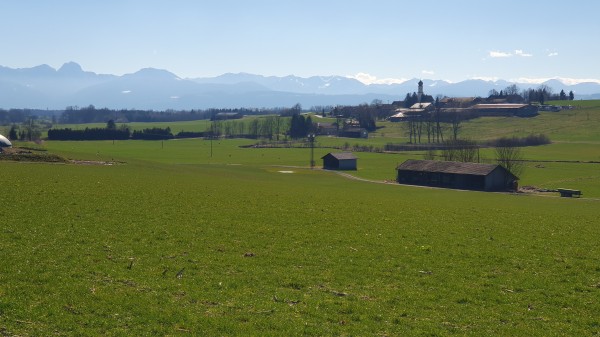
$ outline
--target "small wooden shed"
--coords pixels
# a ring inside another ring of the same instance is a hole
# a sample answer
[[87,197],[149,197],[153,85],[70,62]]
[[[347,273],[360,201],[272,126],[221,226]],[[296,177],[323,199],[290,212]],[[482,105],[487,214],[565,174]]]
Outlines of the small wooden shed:
[[357,170],[357,158],[350,152],[342,152],[340,153],[329,153],[322,157],[323,163],[323,168],[331,170]]
[[515,190],[518,186],[517,182],[518,178],[500,165],[494,164],[469,163],[426,160],[408,160],[397,167],[397,183],[406,184],[461,189],[491,191],[502,191]]

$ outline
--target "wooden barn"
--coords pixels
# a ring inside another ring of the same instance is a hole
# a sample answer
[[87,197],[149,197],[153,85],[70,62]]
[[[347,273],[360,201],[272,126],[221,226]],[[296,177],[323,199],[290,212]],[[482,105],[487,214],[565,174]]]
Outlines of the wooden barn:
[[340,153],[329,153],[321,158],[323,161],[323,168],[331,170],[357,170],[357,158],[350,152],[342,152]]
[[397,167],[397,182],[403,184],[417,185],[461,189],[489,191],[501,191],[516,190],[518,178],[512,174],[502,166],[495,164],[486,164],[455,162],[424,160],[408,160]]

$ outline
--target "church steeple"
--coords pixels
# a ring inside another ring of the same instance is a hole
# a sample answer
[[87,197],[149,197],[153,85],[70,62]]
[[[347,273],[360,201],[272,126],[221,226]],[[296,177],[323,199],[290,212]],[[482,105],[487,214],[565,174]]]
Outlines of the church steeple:
[[418,90],[417,94],[418,98],[418,102],[421,103],[421,98],[423,95],[423,83],[421,79],[418,83]]

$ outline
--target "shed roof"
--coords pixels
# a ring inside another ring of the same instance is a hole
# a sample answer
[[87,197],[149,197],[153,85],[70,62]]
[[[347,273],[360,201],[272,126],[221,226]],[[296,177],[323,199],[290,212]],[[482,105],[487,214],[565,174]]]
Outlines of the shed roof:
[[353,153],[349,152],[343,152],[339,153],[329,153],[321,158],[322,159],[328,156],[332,156],[335,158],[339,160],[350,160],[357,159],[357,157],[355,157]]
[[500,165],[494,164],[467,163],[461,162],[438,161],[430,160],[408,160],[398,166],[396,170],[404,170],[424,172],[449,173],[454,174],[479,175],[484,176],[490,173]]

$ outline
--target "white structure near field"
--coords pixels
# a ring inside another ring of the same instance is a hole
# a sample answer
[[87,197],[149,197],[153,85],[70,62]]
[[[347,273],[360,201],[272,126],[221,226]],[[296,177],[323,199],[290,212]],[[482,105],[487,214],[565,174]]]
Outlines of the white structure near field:
[[5,147],[12,147],[12,143],[4,136],[0,134],[0,151],[1,153],[1,149]]

